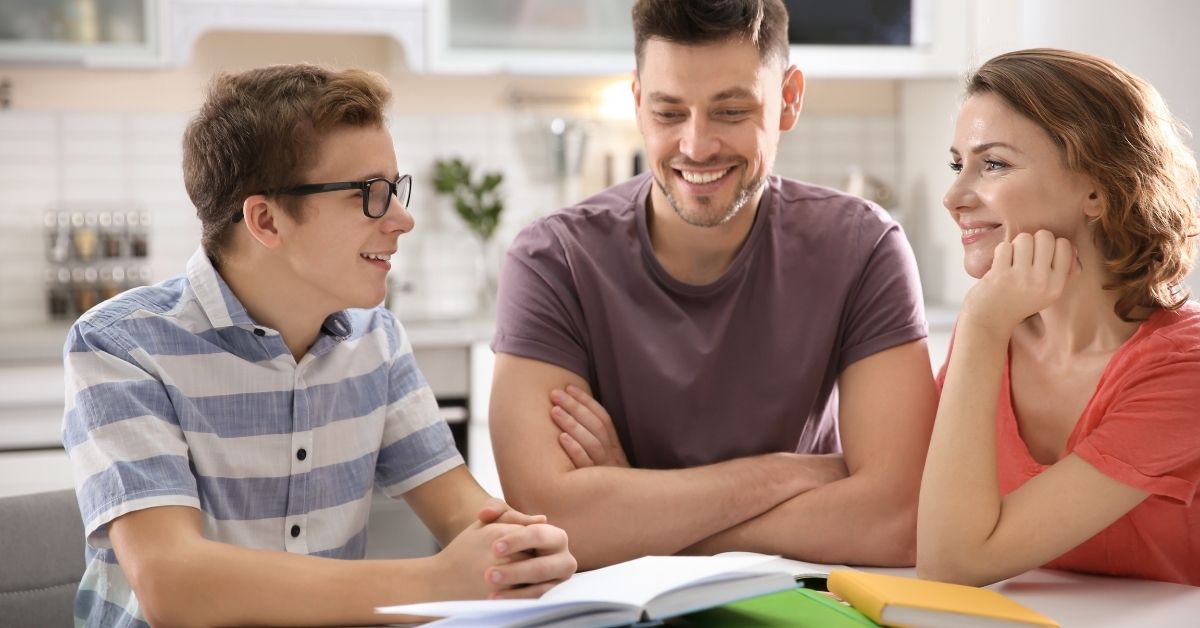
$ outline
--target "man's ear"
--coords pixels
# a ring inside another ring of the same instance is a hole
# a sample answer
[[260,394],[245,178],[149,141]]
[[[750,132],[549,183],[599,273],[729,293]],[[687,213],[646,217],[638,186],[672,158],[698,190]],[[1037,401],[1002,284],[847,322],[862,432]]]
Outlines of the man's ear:
[[278,223],[279,215],[283,210],[273,201],[263,194],[248,196],[243,202],[243,218],[241,222],[253,239],[266,248],[271,249],[278,247],[281,242],[279,227]]
[[802,107],[805,84],[803,73],[793,64],[788,67],[784,74],[782,85],[782,104],[780,122],[780,131],[790,131],[796,124]]
[[631,91],[633,96],[635,108],[635,118],[639,131],[641,131],[641,90],[639,76],[637,71],[635,69],[631,83]]

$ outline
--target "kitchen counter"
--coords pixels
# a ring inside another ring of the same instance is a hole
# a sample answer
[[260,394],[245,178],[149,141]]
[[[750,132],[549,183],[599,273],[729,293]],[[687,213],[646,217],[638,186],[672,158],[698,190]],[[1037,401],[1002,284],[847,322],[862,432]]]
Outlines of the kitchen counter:
[[[70,325],[65,323],[40,323],[31,325],[0,330],[0,367],[19,366],[37,362],[61,362],[63,345]],[[419,321],[403,324],[414,347],[433,347],[466,346],[479,341],[491,341],[495,321],[483,318],[470,318],[438,321]],[[4,396],[0,394],[0,403],[4,400]]]
[[[0,331],[0,450],[29,450],[58,447],[64,401],[64,373],[61,356],[69,325],[59,323],[34,325]],[[439,399],[470,400],[473,383],[470,371],[472,355],[480,355],[479,346],[486,348],[494,330],[494,322],[488,319],[464,319],[410,323],[405,325],[418,362]],[[485,403],[474,400],[473,407],[486,407]]]

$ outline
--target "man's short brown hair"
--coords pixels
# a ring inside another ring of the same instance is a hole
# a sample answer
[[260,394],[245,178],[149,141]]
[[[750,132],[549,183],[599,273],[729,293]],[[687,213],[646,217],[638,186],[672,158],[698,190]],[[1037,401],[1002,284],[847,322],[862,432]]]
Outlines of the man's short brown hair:
[[646,41],[653,38],[686,45],[699,45],[719,42],[731,39],[741,39],[753,43],[759,51],[760,59],[778,61],[782,67],[786,67],[789,55],[788,32],[788,14],[782,0],[638,0],[634,5],[632,11],[637,66],[641,68]]
[[[183,170],[185,187],[202,223],[202,248],[218,264],[235,228],[232,220],[248,196],[304,183],[298,179],[317,163],[320,140],[333,128],[345,125],[357,126],[382,125],[391,90],[379,74],[360,70],[337,71],[313,65],[299,64],[270,66],[233,74],[221,73],[213,78],[204,104],[188,126],[183,139]],[[299,201],[290,197],[280,197],[284,208],[299,219]]]

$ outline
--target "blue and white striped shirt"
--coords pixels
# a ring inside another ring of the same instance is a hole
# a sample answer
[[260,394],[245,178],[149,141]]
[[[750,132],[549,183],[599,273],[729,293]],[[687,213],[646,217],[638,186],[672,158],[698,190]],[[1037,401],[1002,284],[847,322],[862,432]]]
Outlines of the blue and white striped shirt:
[[145,508],[176,505],[201,509],[207,538],[247,547],[341,558],[362,558],[373,484],[395,497],[463,463],[430,390],[415,363],[406,334],[392,314],[383,308],[341,311],[327,318],[317,341],[297,364],[279,333],[255,323],[201,250],[188,261],[186,273],[157,285],[129,291],[88,312],[71,328],[64,350],[67,393],[62,439],[70,458],[87,538],[87,566],[75,601],[76,622],[91,626],[145,626],[137,601],[116,560],[107,535],[107,524],[121,515]]

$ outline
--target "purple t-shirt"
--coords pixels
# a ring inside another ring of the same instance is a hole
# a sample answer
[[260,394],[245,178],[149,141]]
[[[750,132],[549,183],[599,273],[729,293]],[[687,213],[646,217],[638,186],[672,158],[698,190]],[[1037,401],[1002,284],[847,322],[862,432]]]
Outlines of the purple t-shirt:
[[629,462],[640,468],[681,468],[770,452],[830,453],[840,451],[835,383],[840,373],[856,360],[927,335],[918,275],[912,251],[898,224],[876,205],[838,191],[774,176],[770,177],[748,237],[723,276],[708,285],[690,285],[672,278],[655,258],[647,228],[646,205],[652,179],[643,174],[526,226],[510,247],[501,276],[493,350],[558,365],[583,377],[611,416]]

